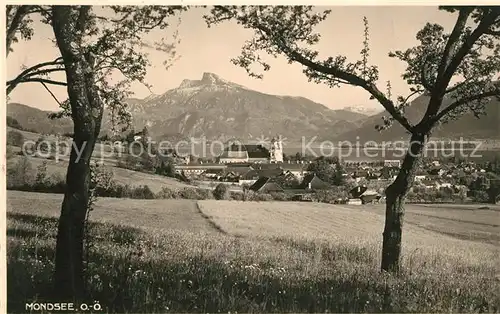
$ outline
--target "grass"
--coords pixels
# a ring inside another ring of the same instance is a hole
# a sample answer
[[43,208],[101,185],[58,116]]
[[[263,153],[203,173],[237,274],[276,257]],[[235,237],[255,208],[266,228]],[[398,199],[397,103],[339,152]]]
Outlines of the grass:
[[[370,242],[370,245],[380,246],[380,239],[384,224],[384,213],[381,206],[355,206],[333,205],[320,203],[276,202],[243,202],[215,201],[208,200],[199,202],[202,212],[209,217],[223,230],[230,234],[241,236],[278,237],[282,236],[305,239],[341,242],[352,241]],[[448,250],[453,254],[468,254],[481,258],[488,257],[497,252],[498,246],[498,212],[492,211],[475,211],[475,215],[459,210],[449,210],[445,211],[433,210],[418,210],[420,206],[408,205],[405,217],[405,226],[403,238],[404,247],[410,249],[422,249],[444,251]],[[479,236],[473,237],[474,233],[470,235],[475,241],[466,240],[459,236],[454,237],[433,231],[442,226],[444,220],[447,225],[448,233],[465,235],[470,227],[480,230]],[[425,216],[420,212],[427,212]]]
[[[163,176],[135,171],[112,166],[114,164],[105,162],[113,172],[113,178],[115,182],[123,185],[127,184],[135,186],[139,186],[148,185],[151,190],[155,193],[159,192],[164,187],[172,189],[178,189],[186,187],[194,187],[175,179]],[[63,174],[67,173],[68,162],[63,160],[56,161],[37,157],[28,157],[29,160],[34,170],[45,161],[47,162],[47,174],[50,175],[54,173],[59,173],[64,178]],[[14,156],[8,163],[14,163],[23,156]]]
[[[379,272],[379,248],[372,245],[373,232],[377,229],[378,214],[344,209],[336,206],[318,204],[218,202],[200,201],[201,215],[193,202],[186,200],[113,200],[102,198],[92,216],[91,234],[95,245],[91,252],[88,269],[89,281],[89,300],[98,300],[106,312],[422,312],[500,312],[499,281],[495,278],[498,255],[485,258],[494,245],[484,243],[484,251],[479,251],[477,242],[465,241],[422,229],[418,235],[430,234],[422,243],[438,236],[442,249],[457,241],[457,247],[451,246],[448,253],[461,249],[477,249],[484,258],[474,258],[465,254],[447,255],[424,245],[417,251],[406,251],[403,260],[403,272],[399,277]],[[51,286],[57,217],[61,196],[55,195],[8,191],[8,312],[24,312],[24,302],[46,299]],[[358,223],[358,229],[349,228],[353,221]],[[223,232],[218,231],[212,224],[221,227]],[[312,229],[303,235],[305,227]]]

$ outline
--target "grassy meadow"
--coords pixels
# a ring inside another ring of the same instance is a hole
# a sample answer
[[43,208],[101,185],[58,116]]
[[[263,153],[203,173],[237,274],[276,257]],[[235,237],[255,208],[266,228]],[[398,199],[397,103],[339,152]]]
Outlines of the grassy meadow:
[[[414,206],[408,207],[404,238],[403,272],[398,276],[381,273],[379,269],[383,211],[376,206],[342,206],[312,203],[109,199],[100,197],[91,216],[90,234],[93,238],[88,267],[88,301],[98,300],[106,312],[363,312],[500,312],[498,253],[498,207],[487,209]],[[62,195],[8,191],[7,209],[8,261],[8,312],[25,312],[25,302],[46,300],[51,287],[57,221]],[[443,218],[450,222],[448,230],[442,230]],[[469,238],[463,237],[470,226]]]

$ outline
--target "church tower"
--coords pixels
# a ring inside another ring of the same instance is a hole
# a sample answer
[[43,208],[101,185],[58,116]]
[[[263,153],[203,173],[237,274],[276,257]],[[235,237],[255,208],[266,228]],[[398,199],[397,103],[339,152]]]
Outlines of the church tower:
[[271,141],[270,158],[270,162],[273,163],[282,163],[283,161],[283,151],[281,138],[279,135],[277,140],[274,136]]

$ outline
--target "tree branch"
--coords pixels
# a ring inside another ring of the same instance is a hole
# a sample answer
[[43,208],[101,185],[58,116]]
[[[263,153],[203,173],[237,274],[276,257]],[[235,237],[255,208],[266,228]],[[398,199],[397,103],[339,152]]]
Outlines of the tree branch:
[[[27,5],[23,5],[18,7],[13,18],[9,25],[7,25],[6,42],[6,47],[7,57],[11,50],[11,46],[13,41],[14,41],[15,35],[18,30],[21,23],[25,16],[29,14],[29,11],[31,6]],[[12,8],[13,7],[9,6],[9,13]]]
[[49,79],[39,78],[26,78],[21,81],[18,83],[36,82],[45,83],[54,85],[67,86],[67,83],[65,82],[57,81]]
[[442,100],[445,94],[450,81],[463,60],[476,42],[489,28],[494,22],[498,14],[496,13],[491,13],[484,17],[476,28],[469,37],[467,37],[456,53],[452,56],[453,50],[457,50],[457,45],[460,35],[464,28],[468,17],[470,13],[468,9],[461,10],[454,29],[446,46],[440,66],[441,75],[438,71],[438,77],[434,86],[429,104],[422,120],[422,124],[420,125],[433,125],[434,117],[438,112],[442,104]]
[[465,6],[462,10],[461,8],[454,27],[445,47],[438,69],[437,76],[437,81],[440,81],[450,61],[453,57],[456,49],[459,43],[461,34],[462,34],[469,16],[473,9]]
[[384,95],[374,84],[369,82],[354,74],[346,72],[337,68],[330,67],[319,64],[290,49],[290,50],[284,52],[293,60],[315,71],[325,74],[334,76],[334,77],[345,81],[352,85],[361,87],[370,93],[388,112],[392,117],[402,125],[405,129],[411,133],[413,132],[413,127],[410,123],[396,108],[393,102]]
[[499,96],[500,96],[500,89],[495,89],[490,91],[482,93],[483,94],[478,94],[467,97],[465,97],[451,104],[440,112],[435,117],[432,121],[432,125],[433,125],[438,122],[442,118],[454,110],[461,106],[474,101],[479,100],[490,97]]
[[62,106],[63,105],[59,102],[57,98],[47,86],[45,83],[46,82],[41,82],[41,83],[44,87],[50,94],[59,105],[61,108]]
[[[54,60],[53,61],[40,63],[24,70],[14,79],[9,81],[7,81],[7,95],[9,95],[12,90],[20,83],[26,78],[36,74],[43,74],[44,70],[36,71],[37,70],[44,67],[54,65],[63,65],[62,58],[58,58]],[[52,72],[54,71],[50,71],[48,72]]]
[[451,60],[449,64],[446,68],[441,79],[439,80],[439,84],[436,84],[436,90],[434,94],[438,94],[442,97],[452,77],[461,63],[464,57],[468,54],[470,50],[478,39],[484,34],[494,22],[496,17],[498,17],[498,14],[493,13],[488,15],[481,21],[477,27],[472,33],[464,42],[457,52]]
[[422,62],[420,77],[421,83],[424,88],[425,89],[430,92],[432,91],[433,86],[431,86],[427,79],[426,74],[427,57],[426,56]]

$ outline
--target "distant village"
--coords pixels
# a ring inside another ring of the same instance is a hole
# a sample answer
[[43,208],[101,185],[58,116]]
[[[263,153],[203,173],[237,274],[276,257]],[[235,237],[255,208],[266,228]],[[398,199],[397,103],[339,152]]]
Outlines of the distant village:
[[[395,179],[401,166],[401,160],[375,160],[367,158],[348,158],[340,161],[333,158],[303,158],[299,156],[284,156],[282,142],[274,137],[268,148],[263,145],[251,144],[230,143],[220,156],[211,161],[205,161],[187,156],[183,162],[176,162],[175,173],[201,185],[213,186],[221,183],[238,188],[247,189],[260,193],[282,193],[293,194],[295,200],[312,201],[312,191],[321,191],[338,190],[338,185],[342,185],[346,193],[339,193],[335,203],[364,204],[384,201],[384,190]],[[419,192],[423,198],[433,194],[447,194],[449,199],[473,197],[471,180],[492,170],[485,166],[472,161],[448,162],[437,160],[428,160],[422,164],[415,176],[415,184],[412,191],[417,199]],[[330,171],[342,177],[339,183],[333,182],[323,174]],[[317,168],[318,161],[331,168]]]

